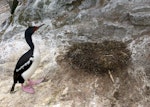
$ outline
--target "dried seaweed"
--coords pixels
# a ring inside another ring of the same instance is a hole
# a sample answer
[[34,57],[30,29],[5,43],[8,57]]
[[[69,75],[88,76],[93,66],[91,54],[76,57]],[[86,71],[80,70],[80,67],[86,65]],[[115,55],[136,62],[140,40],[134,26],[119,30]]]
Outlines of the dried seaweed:
[[69,47],[68,51],[65,55],[65,59],[72,67],[82,69],[85,71],[90,72],[106,73],[110,70],[111,71],[115,71],[120,68],[126,67],[128,64],[130,60],[131,53],[127,48],[126,44],[122,42],[118,41],[104,41],[101,43],[89,43],[91,42],[83,43],[77,43]]

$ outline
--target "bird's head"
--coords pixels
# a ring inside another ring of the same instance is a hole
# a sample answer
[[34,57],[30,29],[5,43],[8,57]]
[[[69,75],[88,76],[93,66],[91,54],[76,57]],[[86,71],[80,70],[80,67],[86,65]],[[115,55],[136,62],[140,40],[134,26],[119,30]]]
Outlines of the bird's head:
[[43,24],[39,26],[31,26],[26,29],[25,34],[26,35],[31,35],[41,27],[45,24]]

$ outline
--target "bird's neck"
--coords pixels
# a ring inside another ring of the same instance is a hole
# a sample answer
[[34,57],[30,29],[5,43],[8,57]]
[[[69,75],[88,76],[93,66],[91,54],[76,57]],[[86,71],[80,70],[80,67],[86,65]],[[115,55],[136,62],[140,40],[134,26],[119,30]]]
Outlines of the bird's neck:
[[27,43],[32,51],[37,52],[39,52],[38,44],[34,37],[32,36],[26,36],[25,38]]
[[34,50],[34,45],[32,39],[32,37],[30,36],[26,36],[25,38],[27,43],[31,49],[32,50]]

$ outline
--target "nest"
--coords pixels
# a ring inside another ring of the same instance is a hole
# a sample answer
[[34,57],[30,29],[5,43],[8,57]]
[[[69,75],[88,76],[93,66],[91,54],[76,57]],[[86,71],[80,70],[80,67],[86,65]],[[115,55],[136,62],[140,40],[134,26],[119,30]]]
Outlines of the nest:
[[65,55],[66,62],[74,68],[82,69],[87,72],[91,72],[106,73],[110,70],[113,71],[115,71],[121,68],[126,67],[129,63],[131,55],[131,53],[127,48],[126,44],[122,42],[118,41],[105,41],[101,43],[88,43],[90,42],[84,43],[77,43],[69,47],[68,51]]

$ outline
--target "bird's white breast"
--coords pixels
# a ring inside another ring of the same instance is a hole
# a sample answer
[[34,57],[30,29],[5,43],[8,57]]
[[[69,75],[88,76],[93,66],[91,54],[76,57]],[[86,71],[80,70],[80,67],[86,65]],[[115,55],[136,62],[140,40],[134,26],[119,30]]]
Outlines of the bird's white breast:
[[39,49],[37,45],[38,44],[34,42],[34,46],[33,57],[33,61],[31,65],[28,70],[26,70],[23,74],[22,72],[22,77],[26,80],[28,80],[33,74],[36,70],[40,62],[40,53]]

